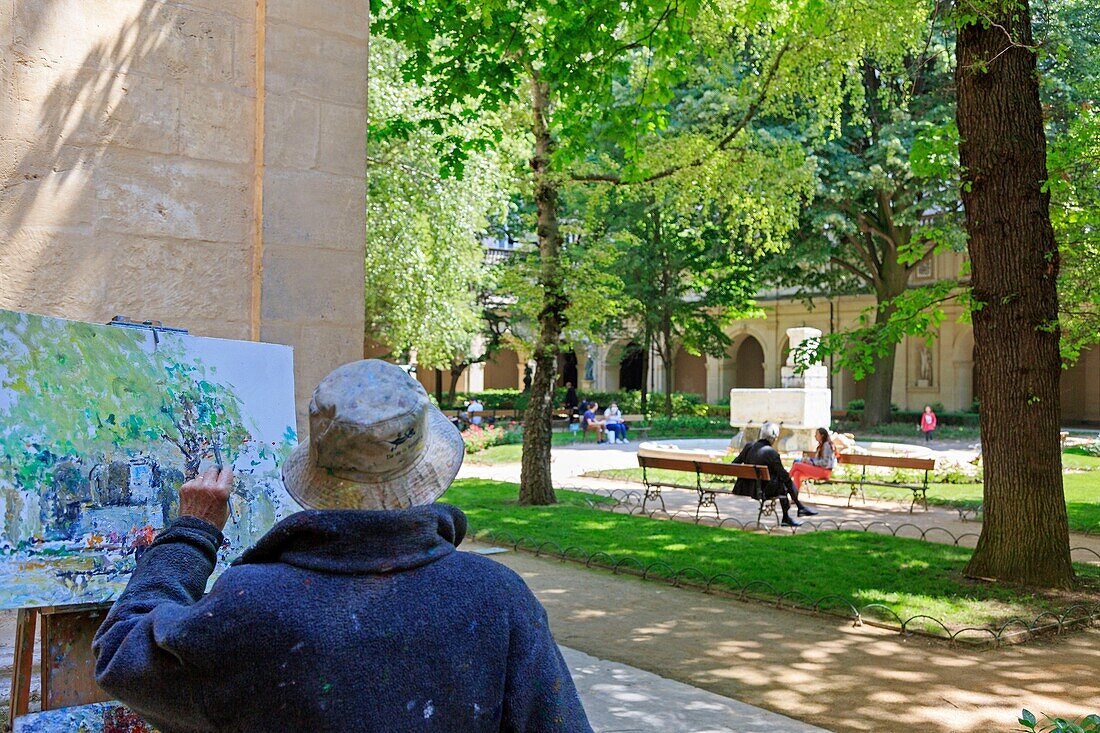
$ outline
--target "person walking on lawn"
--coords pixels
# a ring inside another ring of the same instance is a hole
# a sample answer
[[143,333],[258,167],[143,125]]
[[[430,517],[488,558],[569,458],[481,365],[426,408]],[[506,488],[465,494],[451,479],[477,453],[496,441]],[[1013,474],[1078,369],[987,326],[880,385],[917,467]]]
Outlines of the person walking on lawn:
[[295,448],[283,466],[283,480],[290,495],[307,509],[283,519],[221,575],[204,598],[222,541],[233,474],[229,467],[210,470],[180,487],[179,516],[153,541],[95,637],[96,679],[101,687],[165,733],[334,731],[592,732],[571,677],[550,633],[545,612],[518,574],[487,558],[457,550],[468,525],[462,511],[434,501],[450,486],[463,460],[462,436],[430,402],[422,387],[395,365],[371,359],[342,366],[323,379],[310,401],[310,441]]
[[[764,422],[760,430],[760,439],[745,446],[732,462],[737,464],[760,465],[768,466],[770,480],[762,485],[765,498],[779,498],[782,509],[781,526],[799,527],[801,523],[789,516],[791,500],[796,504],[798,517],[817,515],[816,511],[802,504],[798,497],[798,490],[794,487],[790,476],[783,466],[780,454],[774,447],[780,432],[779,426],[773,422]],[[756,484],[755,479],[737,478],[734,487],[734,493],[755,498]]]
[[931,406],[926,405],[920,419],[920,428],[924,435],[926,442],[930,442],[933,438],[933,434],[937,426],[937,417]]

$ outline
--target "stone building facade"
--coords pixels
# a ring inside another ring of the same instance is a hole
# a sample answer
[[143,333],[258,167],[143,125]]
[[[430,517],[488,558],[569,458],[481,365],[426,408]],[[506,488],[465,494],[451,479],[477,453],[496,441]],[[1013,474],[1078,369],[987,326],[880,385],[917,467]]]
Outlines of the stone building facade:
[[363,329],[365,156],[368,1],[358,0],[3,0],[0,4],[0,296],[0,307],[88,321],[106,321],[118,314],[186,328],[198,335],[269,341],[294,346],[300,419],[312,387],[332,366],[360,356]]
[[[812,307],[788,293],[774,291],[761,293],[758,301],[765,317],[736,322],[726,330],[732,341],[723,357],[696,356],[680,350],[673,363],[672,380],[674,391],[698,394],[711,404],[728,398],[730,388],[779,388],[780,375],[788,350],[786,329],[805,325],[827,333],[854,328],[860,315],[875,305],[870,295],[815,299]],[[926,404],[940,403],[950,411],[967,410],[975,400],[974,332],[958,304],[947,304],[942,325],[930,340],[909,337],[897,346],[892,402],[902,409],[919,410]],[[640,387],[642,366],[635,343],[622,339],[565,357],[560,361],[561,382],[572,380],[583,390],[606,391]],[[1063,421],[1067,424],[1100,425],[1100,348],[1091,349],[1061,375]],[[520,387],[524,363],[514,352],[505,352],[492,363],[472,366],[459,385],[460,391]],[[845,369],[829,368],[834,410],[846,407],[851,400],[864,398],[866,386]],[[914,284],[952,277],[959,271],[962,255],[944,255],[914,277]],[[659,359],[652,354],[649,389],[663,392],[667,377]],[[433,374],[420,375],[429,390],[434,383]],[[585,363],[592,358],[591,380],[585,378]]]

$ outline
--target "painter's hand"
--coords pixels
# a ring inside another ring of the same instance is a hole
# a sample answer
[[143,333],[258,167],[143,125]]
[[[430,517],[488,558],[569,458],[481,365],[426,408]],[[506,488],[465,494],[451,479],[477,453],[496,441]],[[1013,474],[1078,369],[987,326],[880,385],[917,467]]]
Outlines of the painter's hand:
[[225,466],[220,472],[215,468],[208,469],[204,474],[184,483],[180,489],[179,515],[196,517],[205,520],[221,531],[224,527],[229,516],[228,501],[233,483],[233,473],[231,468]]

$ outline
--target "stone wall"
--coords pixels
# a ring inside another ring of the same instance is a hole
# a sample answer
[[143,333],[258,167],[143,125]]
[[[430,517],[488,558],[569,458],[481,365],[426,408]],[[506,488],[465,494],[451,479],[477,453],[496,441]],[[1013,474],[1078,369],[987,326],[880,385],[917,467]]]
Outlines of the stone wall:
[[359,357],[363,326],[364,169],[367,0],[330,0],[311,3],[286,0],[0,0],[0,303],[0,307],[90,321],[106,321],[118,313],[187,328],[194,334],[279,342],[295,346],[300,415],[313,384],[333,365]]
[[266,0],[266,38],[264,103],[263,263],[262,340],[296,345],[298,405],[304,406],[317,382],[338,364],[361,358],[364,328],[365,187],[368,0]]

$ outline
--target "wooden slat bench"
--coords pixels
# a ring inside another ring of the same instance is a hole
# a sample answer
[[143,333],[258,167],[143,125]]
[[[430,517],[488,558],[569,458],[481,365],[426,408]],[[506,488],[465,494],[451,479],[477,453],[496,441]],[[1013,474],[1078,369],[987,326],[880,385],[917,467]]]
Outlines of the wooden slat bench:
[[[621,416],[622,421],[628,425],[628,440],[636,440],[643,441],[647,435],[652,426],[639,424],[645,421],[645,416],[638,414],[631,414]],[[583,442],[587,441],[589,432],[595,433],[595,431],[587,431],[582,428],[578,427],[574,435],[574,440],[579,439]],[[602,420],[602,413],[597,415],[597,419]],[[580,418],[581,417],[575,416],[579,424]],[[636,434],[636,437],[630,434]]]
[[637,440],[642,441],[646,438],[652,426],[643,424],[646,420],[646,416],[639,414],[622,415],[622,421],[628,425],[628,438],[633,439],[629,434],[634,432],[637,436]]
[[[730,464],[707,461],[654,457],[639,455],[638,461],[643,470],[643,481],[646,491],[643,507],[644,512],[648,500],[660,500],[663,511],[665,506],[661,492],[661,488],[676,488],[695,489],[698,493],[696,520],[704,506],[714,507],[717,518],[721,518],[716,502],[716,495],[720,493],[734,495],[734,490],[702,485],[702,476],[755,479],[755,498],[759,502],[758,523],[763,515],[768,514],[774,516],[778,524],[780,518],[776,508],[777,497],[768,498],[764,496],[763,483],[771,479],[767,466],[746,464]],[[683,484],[650,480],[648,469],[653,469],[694,473],[696,485]]]
[[[858,493],[865,503],[864,487],[867,485],[908,488],[912,491],[913,497],[909,510],[911,514],[917,501],[921,500],[926,511],[928,510],[927,493],[930,472],[935,469],[935,459],[929,459],[898,456],[868,455],[850,454],[837,454],[837,463],[863,467],[859,480],[830,478],[824,479],[805,478],[802,482],[848,484],[852,486],[848,499],[848,507]],[[874,480],[867,477],[867,467],[880,467],[923,471],[923,480],[918,484],[909,484],[898,482]]]

